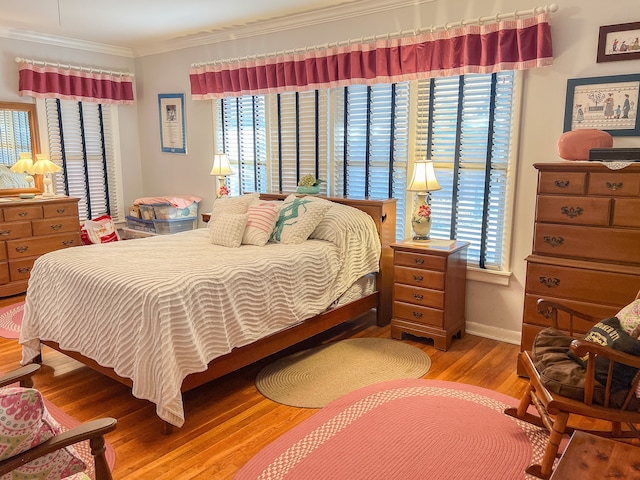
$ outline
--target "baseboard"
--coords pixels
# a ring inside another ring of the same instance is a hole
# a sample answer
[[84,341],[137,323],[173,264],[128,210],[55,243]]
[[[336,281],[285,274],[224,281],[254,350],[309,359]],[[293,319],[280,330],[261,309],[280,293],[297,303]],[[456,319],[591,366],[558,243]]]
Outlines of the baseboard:
[[521,332],[504,329],[496,327],[487,326],[482,324],[467,321],[465,327],[466,333],[473,335],[479,336],[484,338],[488,338],[512,344],[520,345],[521,339]]

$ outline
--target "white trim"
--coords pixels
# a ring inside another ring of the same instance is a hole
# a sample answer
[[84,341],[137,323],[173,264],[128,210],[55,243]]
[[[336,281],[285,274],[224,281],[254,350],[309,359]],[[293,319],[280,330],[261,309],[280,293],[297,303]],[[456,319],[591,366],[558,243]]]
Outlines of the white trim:
[[512,344],[516,345],[520,345],[521,341],[521,331],[514,331],[496,327],[489,326],[478,323],[466,321],[465,330],[467,334],[475,335],[480,337],[487,338]]
[[484,269],[467,266],[467,281],[475,281],[502,286],[509,286],[511,275],[512,277],[512,272],[508,271],[503,271]]

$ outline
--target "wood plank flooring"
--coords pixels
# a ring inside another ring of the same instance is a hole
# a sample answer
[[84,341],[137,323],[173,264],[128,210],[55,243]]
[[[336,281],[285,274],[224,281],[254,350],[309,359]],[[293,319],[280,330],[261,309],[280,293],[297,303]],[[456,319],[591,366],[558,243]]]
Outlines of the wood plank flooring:
[[[358,337],[373,337],[390,338],[389,327],[376,327],[374,315],[368,314],[268,359],[252,365],[185,394],[184,398],[186,425],[167,436],[160,435],[161,425],[150,402],[134,398],[128,388],[51,349],[45,348],[43,368],[35,377],[35,385],[46,398],[81,422],[103,416],[118,418],[118,428],[106,437],[116,450],[116,462],[113,472],[114,479],[143,479],[166,480],[212,479],[219,480],[231,479],[237,470],[263,447],[317,411],[284,406],[264,398],[255,388],[253,380],[262,367],[279,356],[329,341]],[[404,341],[425,351],[432,359],[431,369],[424,378],[458,382],[480,386],[519,398],[527,382],[516,375],[516,358],[519,346],[469,335],[455,341],[448,352],[437,351],[430,340],[408,337]],[[19,366],[20,348],[17,341],[0,339],[0,369],[5,372]],[[6,306],[24,298],[18,297],[0,299],[0,306]]]

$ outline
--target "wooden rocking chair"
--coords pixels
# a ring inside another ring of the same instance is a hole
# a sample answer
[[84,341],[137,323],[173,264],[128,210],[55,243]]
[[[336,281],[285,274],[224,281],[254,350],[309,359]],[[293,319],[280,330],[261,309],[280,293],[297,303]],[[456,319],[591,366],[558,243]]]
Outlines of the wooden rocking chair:
[[[638,400],[635,396],[635,391],[640,380],[640,370],[636,374],[631,383],[631,388],[626,392],[612,392],[612,383],[614,362],[640,369],[640,357],[621,352],[586,340],[574,339],[570,344],[571,351],[579,357],[586,358],[586,369],[584,375],[584,392],[581,400],[560,395],[549,390],[545,385],[537,368],[534,355],[526,351],[521,352],[519,358],[529,378],[529,383],[517,408],[508,408],[505,413],[549,430],[550,435],[541,464],[535,464],[528,467],[525,472],[545,480],[550,477],[563,435],[572,433],[576,429],[611,438],[640,438],[640,433],[636,427],[640,422],[640,413],[637,409]],[[602,319],[586,315],[560,304],[540,299],[538,303],[538,310],[553,321],[554,328],[558,328],[558,311],[565,312],[569,317],[569,336],[574,337],[573,327],[575,319],[582,319],[595,324]],[[602,384],[595,379],[595,361],[597,356],[606,357],[609,361],[607,381]],[[572,415],[606,421],[596,422],[596,426],[603,425],[603,430],[588,430],[579,427],[579,417],[576,425],[572,422],[572,428],[568,427],[569,420]],[[534,405],[540,416],[526,412],[530,405]],[[601,404],[595,404],[596,397]]]

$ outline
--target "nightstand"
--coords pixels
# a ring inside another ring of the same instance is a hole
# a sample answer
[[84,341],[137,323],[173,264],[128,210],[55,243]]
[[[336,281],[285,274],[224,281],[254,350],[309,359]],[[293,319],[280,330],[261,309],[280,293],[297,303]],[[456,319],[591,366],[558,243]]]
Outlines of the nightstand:
[[441,350],[448,350],[453,337],[461,338],[465,332],[466,257],[469,242],[433,239],[428,241],[417,241],[407,240],[390,245],[394,251],[394,290],[393,313],[391,324],[391,338],[401,339],[404,333],[433,339],[435,347]]

